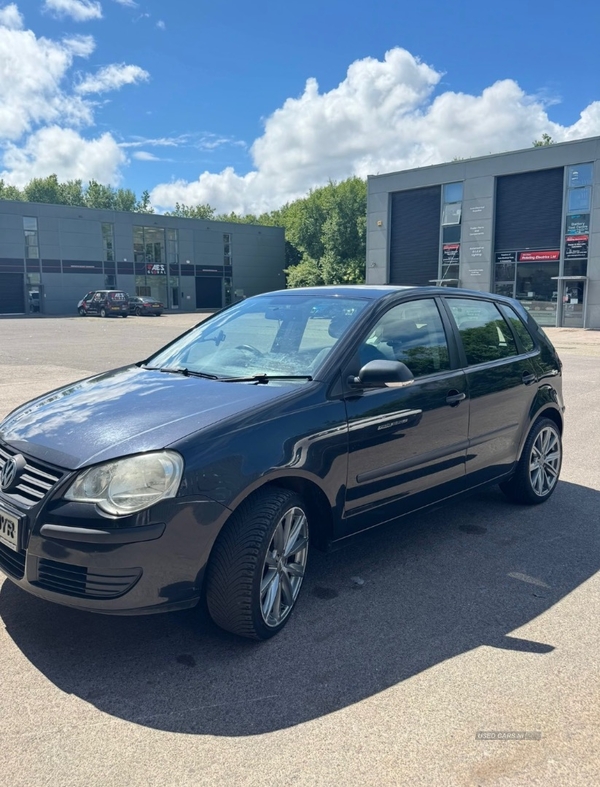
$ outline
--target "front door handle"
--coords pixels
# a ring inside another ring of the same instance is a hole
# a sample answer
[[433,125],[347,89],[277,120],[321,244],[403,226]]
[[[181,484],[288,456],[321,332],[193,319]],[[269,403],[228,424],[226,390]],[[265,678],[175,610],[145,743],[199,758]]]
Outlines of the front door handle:
[[537,378],[535,374],[528,372],[523,372],[522,378],[522,382],[526,385],[530,385],[536,382],[537,382]]
[[447,404],[453,407],[458,406],[458,404],[466,398],[466,393],[455,390],[452,390],[447,393],[446,402]]

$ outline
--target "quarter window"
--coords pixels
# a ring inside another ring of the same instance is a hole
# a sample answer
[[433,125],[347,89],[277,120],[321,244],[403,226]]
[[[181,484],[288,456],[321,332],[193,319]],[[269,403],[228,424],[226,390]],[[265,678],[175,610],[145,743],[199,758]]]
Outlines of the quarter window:
[[447,341],[441,318],[435,301],[430,298],[404,303],[390,309],[376,324],[359,350],[359,360],[361,366],[372,360],[396,360],[405,363],[415,377],[423,376],[450,369],[450,362]]
[[519,338],[524,349],[527,352],[531,351],[534,347],[534,342],[528,330],[522,321],[517,315],[513,309],[505,304],[501,304],[499,308]]
[[518,351],[513,336],[507,323],[494,303],[488,301],[454,298],[450,298],[447,302],[458,327],[469,366],[497,360],[517,355]]

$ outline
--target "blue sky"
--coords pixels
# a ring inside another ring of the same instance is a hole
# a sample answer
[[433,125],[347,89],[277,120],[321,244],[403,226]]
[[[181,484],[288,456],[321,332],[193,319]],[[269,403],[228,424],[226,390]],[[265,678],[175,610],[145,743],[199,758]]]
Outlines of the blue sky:
[[372,0],[361,5],[335,0],[305,0],[301,3],[173,0],[0,0],[0,177],[19,186],[34,176],[57,172],[60,178],[91,177],[141,191],[148,188],[158,209],[170,208],[174,202],[209,202],[220,210],[254,212],[274,208],[331,179],[370,174],[527,146],[545,131],[559,141],[600,134],[600,86],[599,5],[589,0],[570,4],[533,0],[497,3]]

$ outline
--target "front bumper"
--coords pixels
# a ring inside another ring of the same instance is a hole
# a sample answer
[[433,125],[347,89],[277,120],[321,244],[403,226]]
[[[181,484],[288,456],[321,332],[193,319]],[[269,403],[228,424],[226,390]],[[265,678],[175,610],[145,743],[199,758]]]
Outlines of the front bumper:
[[144,519],[134,526],[114,527],[115,521],[84,520],[77,516],[82,507],[62,502],[52,513],[51,508],[25,511],[16,507],[0,493],[0,507],[21,518],[24,528],[22,548],[17,552],[0,543],[0,571],[21,588],[41,598],[75,608],[109,614],[144,614],[195,606],[200,596],[204,571],[213,543],[229,512],[224,506],[208,499],[175,499],[163,502],[141,514]]

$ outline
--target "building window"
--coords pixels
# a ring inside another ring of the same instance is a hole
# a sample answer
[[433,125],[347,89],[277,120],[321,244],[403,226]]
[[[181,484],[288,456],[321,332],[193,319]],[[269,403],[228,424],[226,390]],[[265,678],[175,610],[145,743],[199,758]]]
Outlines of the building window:
[[231,233],[223,233],[223,238],[224,266],[232,266],[231,255]]
[[115,258],[114,253],[114,232],[112,223],[102,223],[103,258],[106,261],[114,262]]
[[441,256],[437,283],[448,286],[459,286],[461,228],[463,189],[463,182],[444,184],[443,190],[441,245]]
[[23,217],[23,224],[25,239],[25,257],[31,259],[39,259],[40,255],[39,252],[38,229],[37,218],[33,217]]
[[151,227],[133,226],[134,261],[138,263],[142,263],[165,264],[166,258],[165,233],[164,229],[156,227]]
[[178,229],[166,229],[167,239],[167,263],[175,265],[179,263],[178,242]]
[[568,188],[575,188],[592,185],[593,175],[593,165],[590,163],[586,163],[568,167]]
[[588,186],[569,189],[567,208],[569,213],[580,211],[583,212],[589,212],[591,207],[591,188]]

